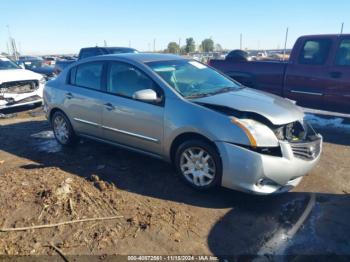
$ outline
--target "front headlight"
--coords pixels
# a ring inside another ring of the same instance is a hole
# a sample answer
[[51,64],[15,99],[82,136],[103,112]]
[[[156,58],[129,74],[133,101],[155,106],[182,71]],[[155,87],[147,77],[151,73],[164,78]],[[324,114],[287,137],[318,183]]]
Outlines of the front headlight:
[[263,124],[254,120],[250,119],[240,119],[233,117],[231,117],[231,122],[241,128],[247,136],[249,140],[252,147],[272,147],[279,146],[279,144],[275,134],[274,133],[270,128]]

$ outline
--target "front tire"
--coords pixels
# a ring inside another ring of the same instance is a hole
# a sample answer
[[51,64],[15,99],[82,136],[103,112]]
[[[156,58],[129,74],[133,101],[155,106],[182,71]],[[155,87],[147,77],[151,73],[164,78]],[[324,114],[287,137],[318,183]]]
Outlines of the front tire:
[[62,112],[58,111],[53,114],[51,121],[51,123],[53,130],[54,135],[56,139],[61,145],[66,146],[71,146],[75,145],[78,139],[67,116]]
[[189,185],[194,188],[198,190],[207,190],[216,187],[220,184],[222,175],[222,165],[220,156],[216,148],[209,143],[201,140],[190,140],[181,144],[178,148],[176,152],[175,159],[175,165],[177,172],[184,181]]

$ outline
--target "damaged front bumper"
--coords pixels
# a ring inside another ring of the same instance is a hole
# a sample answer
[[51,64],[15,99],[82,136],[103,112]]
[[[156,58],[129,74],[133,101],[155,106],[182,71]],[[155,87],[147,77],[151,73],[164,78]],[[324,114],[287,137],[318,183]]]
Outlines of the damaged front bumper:
[[237,145],[224,142],[215,142],[219,150],[221,155],[223,167],[222,186],[228,188],[251,193],[264,195],[268,194],[285,192],[290,190],[299,184],[304,176],[316,165],[320,158],[322,150],[322,135],[316,135],[314,140],[303,143],[293,143],[285,141],[280,141],[281,156],[274,156],[262,154]]
[[0,87],[0,109],[3,109],[16,107],[31,104],[40,103],[42,102],[43,92],[44,85],[40,82],[36,80],[30,80],[26,81],[20,81],[3,83]]

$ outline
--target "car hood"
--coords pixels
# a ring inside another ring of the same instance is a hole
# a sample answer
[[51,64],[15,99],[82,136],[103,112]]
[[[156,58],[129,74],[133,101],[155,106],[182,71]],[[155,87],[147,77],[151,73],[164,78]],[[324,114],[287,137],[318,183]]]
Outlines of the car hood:
[[273,125],[281,125],[297,121],[303,119],[304,113],[295,105],[291,101],[275,95],[247,88],[243,88],[236,91],[234,91],[215,95],[201,98],[194,99],[191,101],[199,103],[225,107],[244,112],[249,112],[261,115],[270,121]]
[[28,70],[22,69],[11,69],[9,70],[0,70],[0,84],[4,83],[5,82],[17,81],[26,80],[40,80],[42,77],[42,75],[38,74]]

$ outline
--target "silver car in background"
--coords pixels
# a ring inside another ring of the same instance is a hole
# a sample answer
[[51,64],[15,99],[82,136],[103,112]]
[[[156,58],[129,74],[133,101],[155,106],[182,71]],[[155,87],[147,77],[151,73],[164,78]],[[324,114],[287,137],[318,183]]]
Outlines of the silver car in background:
[[322,139],[304,119],[304,113],[290,101],[273,95],[247,88],[209,67],[194,60],[185,59],[178,56],[155,54],[121,54],[100,56],[82,60],[69,67],[57,78],[47,83],[44,90],[44,107],[58,142],[65,146],[73,145],[79,137],[84,137],[118,146],[165,160],[173,163],[182,179],[192,187],[203,190],[219,186],[257,194],[268,194],[288,191],[297,185],[301,180],[318,162],[322,149]]

